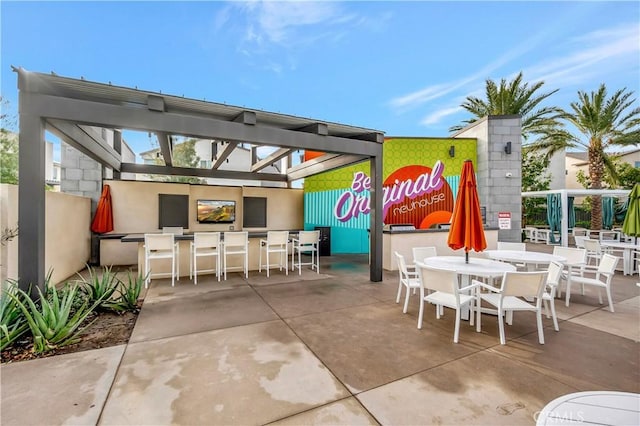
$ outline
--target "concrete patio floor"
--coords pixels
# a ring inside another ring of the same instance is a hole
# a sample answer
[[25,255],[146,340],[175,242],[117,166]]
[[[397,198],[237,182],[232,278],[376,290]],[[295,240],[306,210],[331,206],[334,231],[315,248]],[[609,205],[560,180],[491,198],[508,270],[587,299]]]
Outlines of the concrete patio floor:
[[[556,300],[561,331],[554,332],[551,320],[544,317],[545,345],[538,344],[534,314],[516,313],[513,325],[506,328],[507,345],[499,345],[497,318],[485,315],[481,334],[463,320],[459,344],[453,344],[454,314],[449,309],[439,321],[432,306],[427,307],[423,329],[417,330],[418,298],[412,296],[407,315],[395,301],[398,273],[385,271],[383,283],[370,283],[366,256],[334,256],[321,259],[321,275],[307,270],[286,276],[275,269],[268,280],[264,273],[251,272],[247,281],[237,272],[221,283],[209,276],[199,278],[198,286],[183,278],[172,288],[169,280],[153,280],[129,344],[1,366],[1,421],[2,425],[79,424],[129,425],[186,424],[221,425],[309,424],[458,425],[535,424],[536,414],[550,401],[563,394],[586,390],[614,390],[640,393],[640,289],[635,284],[640,278],[616,274],[613,284],[614,314],[598,303],[597,294],[588,288],[584,296],[574,292],[568,309],[562,300]],[[551,251],[548,245],[529,245],[530,250]]]

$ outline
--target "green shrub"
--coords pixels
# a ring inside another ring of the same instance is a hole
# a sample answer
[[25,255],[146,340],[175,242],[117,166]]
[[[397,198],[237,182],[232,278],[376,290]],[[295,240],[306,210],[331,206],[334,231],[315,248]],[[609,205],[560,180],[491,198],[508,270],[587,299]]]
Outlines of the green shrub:
[[44,283],[48,289],[46,298],[38,287],[38,292],[40,297],[38,302],[34,302],[28,294],[18,288],[16,294],[6,293],[18,305],[25,317],[33,338],[34,352],[40,353],[77,342],[79,334],[92,323],[88,323],[84,328],[79,328],[83,321],[104,301],[98,298],[90,307],[86,299],[73,314],[72,308],[77,299],[82,296],[79,291],[79,283],[67,284],[60,290],[48,286],[49,278],[48,276]]
[[[25,317],[18,303],[23,298],[22,293],[18,292],[18,283],[12,280],[8,280],[5,284],[0,292],[0,350],[3,350],[15,341],[28,330],[28,325]],[[15,296],[10,298],[9,294]]]

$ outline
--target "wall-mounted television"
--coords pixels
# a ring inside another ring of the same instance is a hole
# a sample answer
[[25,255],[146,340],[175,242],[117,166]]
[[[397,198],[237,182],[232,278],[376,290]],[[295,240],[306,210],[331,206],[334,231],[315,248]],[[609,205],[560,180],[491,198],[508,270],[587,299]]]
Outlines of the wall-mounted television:
[[235,222],[236,208],[236,202],[231,200],[197,200],[197,221],[200,223],[231,223]]

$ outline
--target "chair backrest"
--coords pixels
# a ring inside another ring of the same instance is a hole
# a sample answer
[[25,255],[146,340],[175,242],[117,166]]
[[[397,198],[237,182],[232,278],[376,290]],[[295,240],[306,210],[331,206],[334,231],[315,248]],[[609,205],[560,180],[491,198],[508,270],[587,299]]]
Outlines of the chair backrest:
[[413,257],[413,263],[419,262],[423,262],[424,258],[433,257],[437,256],[437,252],[436,247],[432,246],[427,246],[423,247],[412,247]]
[[248,243],[248,231],[233,231],[231,232],[224,232],[223,237],[225,246],[230,247],[246,246]]
[[166,234],[144,234],[145,244],[145,249],[148,253],[150,251],[165,250],[173,250],[174,246],[174,234],[170,233]]
[[577,248],[583,248],[585,247],[584,242],[587,239],[589,239],[585,236],[576,236],[574,237],[575,243]]
[[533,297],[540,298],[547,280],[547,271],[523,272],[515,271],[517,272],[505,272],[502,281],[501,294],[504,296],[529,297]]
[[576,237],[581,236],[586,237],[588,233],[588,231],[586,228],[580,227],[574,227],[572,231],[573,236]]
[[166,234],[183,235],[184,231],[184,228],[182,227],[163,227],[162,232],[162,233]]
[[194,248],[217,248],[220,244],[220,232],[194,232]]
[[455,271],[436,268],[428,266],[419,261],[416,264],[416,268],[420,282],[421,288],[457,295],[458,293],[458,277]]
[[289,237],[289,231],[267,231],[267,245],[282,245],[287,244]]
[[583,248],[564,247],[560,246],[554,246],[553,255],[560,256],[566,258],[567,264],[573,264],[586,263],[587,259],[587,250]]
[[584,242],[584,248],[589,252],[596,254],[601,254],[601,246],[599,241],[597,240],[589,239],[585,239]]
[[304,245],[315,244],[319,243],[320,231],[316,230],[314,231],[300,231],[298,235],[298,240],[300,245]]
[[552,287],[557,287],[559,283],[560,279],[562,275],[563,267],[560,263],[552,261],[549,264],[547,272],[547,277],[546,284]]
[[402,255],[396,251],[394,251],[394,256],[395,256],[398,268],[400,280],[404,280],[408,279],[408,272],[405,260],[403,255]]
[[615,269],[619,260],[619,258],[610,254],[607,253],[603,254],[598,266],[597,272],[607,274],[613,275],[615,273]]
[[500,250],[507,250],[522,251],[526,251],[526,245],[525,243],[513,242],[497,242],[497,249]]

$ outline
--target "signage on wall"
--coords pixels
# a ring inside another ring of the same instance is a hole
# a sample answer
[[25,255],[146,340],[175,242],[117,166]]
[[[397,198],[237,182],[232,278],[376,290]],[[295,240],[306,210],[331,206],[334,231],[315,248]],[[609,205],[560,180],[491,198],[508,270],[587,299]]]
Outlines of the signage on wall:
[[[450,222],[454,204],[453,194],[449,185],[443,176],[444,170],[444,164],[438,159],[432,168],[420,165],[410,165],[397,169],[387,177],[383,183],[383,216],[385,224],[412,223],[417,229],[426,229],[435,224],[446,223]],[[340,195],[334,207],[334,215],[340,222],[346,222],[363,214],[367,214],[371,211],[369,193],[371,186],[371,179],[363,172],[359,171],[354,173],[350,189]]]
[[499,229],[510,230],[511,228],[511,213],[509,212],[499,212],[498,215],[498,225]]

